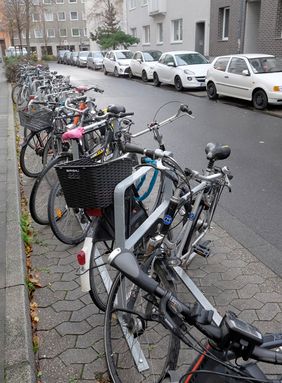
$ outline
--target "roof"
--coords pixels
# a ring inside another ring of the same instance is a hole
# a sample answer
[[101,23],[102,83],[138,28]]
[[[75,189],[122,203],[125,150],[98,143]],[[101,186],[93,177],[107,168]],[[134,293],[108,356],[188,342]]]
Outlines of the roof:
[[229,56],[236,57],[244,57],[249,59],[253,58],[270,57],[276,57],[273,55],[257,53],[243,53],[241,54],[230,54],[218,56],[215,58],[224,57],[231,57]]
[[189,53],[188,54],[194,53],[198,53],[200,52],[192,51],[171,51],[167,52],[164,52],[164,54],[185,54]]

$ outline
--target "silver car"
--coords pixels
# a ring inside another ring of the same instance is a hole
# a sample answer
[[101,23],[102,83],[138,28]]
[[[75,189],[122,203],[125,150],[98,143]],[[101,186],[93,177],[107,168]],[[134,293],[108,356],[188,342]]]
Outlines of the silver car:
[[76,65],[77,60],[78,56],[78,53],[80,52],[77,52],[73,51],[72,53],[71,51],[70,60],[70,65]]
[[78,55],[77,61],[76,65],[79,67],[86,67],[87,65],[87,59],[89,52],[90,51],[80,51]]
[[103,67],[103,60],[104,56],[103,56],[102,52],[98,51],[90,51],[88,56],[87,59],[87,68],[96,70],[98,69],[102,69]]

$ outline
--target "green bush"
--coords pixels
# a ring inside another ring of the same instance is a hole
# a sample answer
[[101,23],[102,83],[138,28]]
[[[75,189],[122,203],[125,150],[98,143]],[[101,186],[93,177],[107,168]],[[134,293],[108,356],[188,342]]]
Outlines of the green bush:
[[14,82],[16,78],[17,67],[19,63],[23,61],[22,57],[17,57],[11,56],[13,57],[4,57],[5,68],[5,72],[6,76],[8,82]]
[[43,57],[42,55],[42,60],[45,61],[56,61],[56,57],[53,55],[44,55]]

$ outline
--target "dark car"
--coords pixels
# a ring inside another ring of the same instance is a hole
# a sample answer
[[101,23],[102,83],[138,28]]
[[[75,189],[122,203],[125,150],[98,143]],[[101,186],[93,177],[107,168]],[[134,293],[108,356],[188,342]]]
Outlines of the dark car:
[[103,58],[104,58],[101,52],[99,51],[90,51],[88,56],[87,59],[87,68],[96,70],[98,69],[102,69],[103,65]]
[[87,59],[89,52],[90,51],[80,51],[78,55],[77,62],[76,66],[77,65],[79,67],[86,67],[87,65]]
[[70,65],[70,59],[71,53],[72,52],[69,51],[65,52],[65,53],[63,57],[63,64]]
[[70,60],[70,65],[76,65],[79,52],[77,52],[73,51],[72,53],[71,51]]
[[63,58],[65,53],[69,51],[67,50],[59,50],[57,54],[57,62],[59,63],[63,63]]

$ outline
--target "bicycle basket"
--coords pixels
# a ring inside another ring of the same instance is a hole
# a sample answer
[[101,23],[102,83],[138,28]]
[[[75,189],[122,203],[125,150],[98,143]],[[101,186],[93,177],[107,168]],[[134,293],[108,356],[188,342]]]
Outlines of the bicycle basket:
[[53,112],[52,110],[46,109],[41,108],[41,109],[33,111],[26,112],[24,111],[19,111],[19,115],[20,121],[21,126],[35,132],[46,129],[52,126]]
[[85,158],[73,161],[63,164],[59,164],[55,167],[60,183],[62,187],[65,199],[68,206],[74,208],[103,208],[113,204],[114,190],[117,184],[127,177],[132,174],[132,160],[127,157],[121,157],[117,159],[102,163],[98,163],[90,158]]

